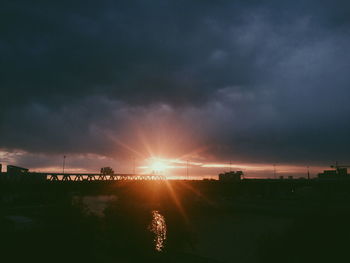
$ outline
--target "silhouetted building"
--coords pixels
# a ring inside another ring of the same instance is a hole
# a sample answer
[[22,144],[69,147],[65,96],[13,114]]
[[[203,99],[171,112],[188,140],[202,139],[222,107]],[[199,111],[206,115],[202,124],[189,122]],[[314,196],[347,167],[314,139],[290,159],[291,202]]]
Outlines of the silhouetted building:
[[11,165],[7,165],[7,174],[12,175],[17,175],[21,174],[28,173],[29,169],[21,167]]
[[231,182],[240,181],[243,175],[243,171],[230,171],[232,172],[227,172],[219,174],[219,181],[227,181]]
[[11,165],[7,165],[7,171],[5,172],[1,172],[0,180],[1,180],[9,182],[41,182],[46,181],[46,175],[41,173],[29,172],[29,169],[21,167]]
[[337,166],[330,166],[336,170],[324,170],[323,173],[319,173],[318,176],[319,179],[350,179],[350,177],[347,171],[347,167],[341,166],[335,165]]

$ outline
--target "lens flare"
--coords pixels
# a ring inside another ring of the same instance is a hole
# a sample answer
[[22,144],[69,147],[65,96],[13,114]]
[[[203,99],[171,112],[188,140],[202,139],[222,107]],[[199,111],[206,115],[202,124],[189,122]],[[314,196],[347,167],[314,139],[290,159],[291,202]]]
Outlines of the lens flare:
[[151,164],[151,169],[155,171],[163,171],[167,169],[167,165],[162,161],[160,160],[153,160]]

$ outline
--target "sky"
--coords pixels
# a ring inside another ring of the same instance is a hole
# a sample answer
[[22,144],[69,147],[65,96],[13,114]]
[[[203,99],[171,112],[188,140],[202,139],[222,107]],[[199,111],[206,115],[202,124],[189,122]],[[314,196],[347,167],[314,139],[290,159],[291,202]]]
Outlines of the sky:
[[346,1],[297,0],[289,1],[158,0],[110,1],[28,1],[4,0],[0,12],[0,163],[20,165],[35,170],[61,170],[63,156],[67,156],[67,169],[78,171],[98,171],[100,167],[109,166],[120,172],[131,172],[134,165],[139,173],[148,166],[149,158],[161,158],[169,161],[168,174],[185,175],[189,161],[192,175],[214,175],[226,169],[231,161],[235,169],[242,169],[252,176],[271,175],[273,163],[281,173],[305,173],[305,167],[310,166],[315,172],[337,161],[345,164],[350,162],[350,106],[349,102],[350,94],[350,3]]

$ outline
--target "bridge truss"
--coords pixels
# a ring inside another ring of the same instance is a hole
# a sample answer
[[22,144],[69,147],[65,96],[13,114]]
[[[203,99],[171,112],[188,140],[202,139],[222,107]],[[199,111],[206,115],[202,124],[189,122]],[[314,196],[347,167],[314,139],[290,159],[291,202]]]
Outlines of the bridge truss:
[[68,173],[47,173],[42,175],[46,175],[46,180],[51,181],[124,181],[147,180],[166,180],[166,177],[162,175],[150,174],[115,174],[111,175],[99,174],[89,174],[83,173],[85,174],[77,173],[72,174]]

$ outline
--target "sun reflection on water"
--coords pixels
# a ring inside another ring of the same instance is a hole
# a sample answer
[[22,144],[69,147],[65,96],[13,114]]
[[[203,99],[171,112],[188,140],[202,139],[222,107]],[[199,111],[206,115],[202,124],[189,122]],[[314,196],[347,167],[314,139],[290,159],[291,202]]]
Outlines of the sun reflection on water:
[[167,229],[164,216],[159,213],[159,211],[155,210],[153,210],[152,213],[152,221],[149,227],[150,231],[154,233],[154,235],[155,249],[160,252],[162,251],[164,247],[164,243],[166,239]]

